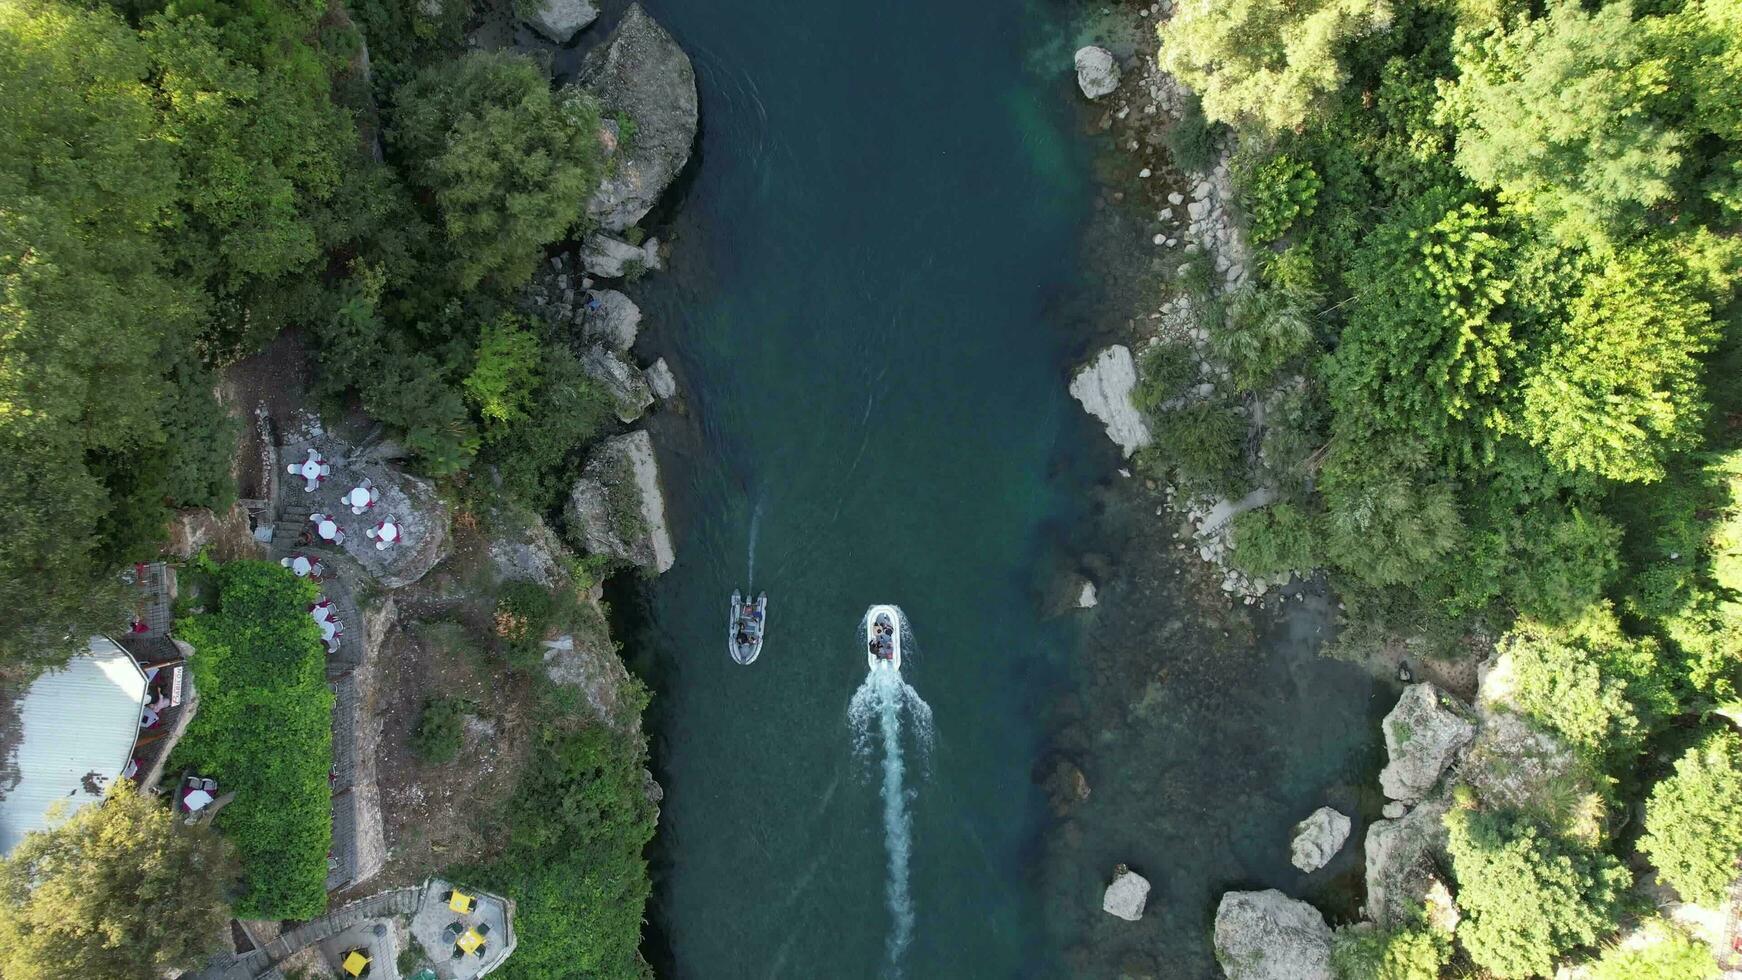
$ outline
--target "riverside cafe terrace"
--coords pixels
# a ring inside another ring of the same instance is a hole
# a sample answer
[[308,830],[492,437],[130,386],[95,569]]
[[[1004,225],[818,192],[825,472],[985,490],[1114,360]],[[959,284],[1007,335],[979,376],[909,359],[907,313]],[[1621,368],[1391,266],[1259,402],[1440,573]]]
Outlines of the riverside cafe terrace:
[[143,667],[128,650],[107,637],[93,635],[85,651],[73,657],[64,668],[43,672],[24,692],[11,691],[0,709],[0,853],[10,853],[28,832],[47,828],[54,805],[64,803],[64,815],[100,800],[117,777],[138,778],[147,790],[160,772],[162,757],[171,739],[162,737],[182,708],[183,667],[178,658]]

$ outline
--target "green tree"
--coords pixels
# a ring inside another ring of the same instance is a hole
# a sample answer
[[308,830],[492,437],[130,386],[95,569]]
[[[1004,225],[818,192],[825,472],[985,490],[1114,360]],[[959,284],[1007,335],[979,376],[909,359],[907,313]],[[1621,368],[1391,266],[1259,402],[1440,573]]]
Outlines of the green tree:
[[252,344],[272,337],[290,312],[273,294],[292,289],[319,269],[327,244],[322,214],[341,185],[344,167],[358,152],[357,134],[348,114],[333,102],[330,57],[318,46],[327,3],[268,0],[246,4],[224,4],[195,0],[148,19],[142,36],[152,58],[154,91],[162,114],[158,137],[174,150],[182,178],[176,215],[164,238],[181,274],[205,286],[217,301],[218,331],[228,343]]
[[1382,0],[1307,0],[1291,3],[1280,0],[1182,0],[1171,18],[1159,25],[1161,66],[1199,94],[1205,117],[1232,125],[1252,124],[1275,131],[1303,126],[1324,99],[1344,84],[1347,74],[1339,60],[1340,48],[1345,42],[1390,24],[1390,6]]
[[1510,29],[1467,37],[1456,55],[1461,76],[1448,95],[1448,106],[1459,123],[1457,164],[1483,186],[1497,187],[1531,202],[1575,241],[1640,218],[1646,208],[1674,198],[1677,172],[1691,141],[1669,111],[1674,79],[1670,61],[1652,49],[1649,32],[1634,21],[1632,2],[1621,0],[1587,9],[1575,0],[1554,0],[1541,18],[1521,21]]
[[1287,501],[1240,513],[1233,521],[1231,559],[1238,568],[1250,575],[1267,576],[1291,572],[1308,573],[1320,563],[1320,532],[1312,515]]
[[415,180],[433,194],[448,241],[455,283],[466,290],[487,279],[503,286],[519,285],[533,273],[541,246],[563,237],[577,220],[604,175],[598,109],[591,98],[572,86],[553,96],[543,71],[528,57],[497,52],[476,52],[425,71],[403,89],[388,140]]
[[1638,847],[1687,901],[1714,906],[1724,901],[1730,883],[1738,876],[1737,859],[1742,852],[1742,738],[1727,729],[1713,732],[1691,748],[1677,761],[1674,774],[1655,785],[1646,803],[1646,831]]
[[1283,368],[1304,358],[1314,345],[1310,296],[1289,293],[1281,289],[1249,285],[1235,292],[1230,300],[1221,326],[1210,331],[1209,340],[1217,361],[1228,368],[1235,389],[1242,393],[1258,391],[1270,386]]
[[1570,472],[1587,471],[1612,480],[1652,482],[1663,477],[1666,457],[1697,444],[1704,415],[1701,355],[1709,350],[1717,334],[1706,303],[1700,300],[1674,257],[1665,250],[1626,249],[1613,256],[1587,283],[1572,305],[1567,323],[1524,377],[1519,431],[1555,465]]
[[1501,977],[1518,978],[1553,974],[1554,959],[1572,948],[1592,944],[1615,928],[1618,902],[1632,877],[1611,855],[1556,838],[1524,817],[1459,808],[1447,813],[1448,847],[1458,885],[1458,902],[1466,917],[1457,930],[1458,938],[1476,964]]
[[1453,462],[1472,462],[1491,455],[1489,430],[1497,426],[1503,378],[1517,351],[1510,322],[1500,313],[1509,286],[1510,243],[1492,214],[1476,204],[1460,203],[1448,192],[1433,191],[1413,201],[1374,231],[1353,259],[1348,281],[1356,299],[1329,368],[1331,400],[1341,426],[1359,425],[1363,438],[1408,437]]
[[169,972],[193,968],[217,948],[230,912],[223,895],[236,874],[233,858],[223,840],[203,828],[186,828],[158,801],[138,795],[124,779],[112,788],[102,804],[87,806],[47,830],[31,832],[0,864],[0,890],[9,911],[0,920],[0,971],[10,980],[54,980],[72,976],[104,980],[156,980]]

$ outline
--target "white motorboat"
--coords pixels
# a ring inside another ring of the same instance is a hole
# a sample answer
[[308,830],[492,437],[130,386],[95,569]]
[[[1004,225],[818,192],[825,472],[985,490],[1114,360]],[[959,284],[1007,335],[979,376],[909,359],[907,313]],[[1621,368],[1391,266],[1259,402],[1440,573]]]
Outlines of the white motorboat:
[[887,669],[899,671],[901,664],[901,650],[903,626],[900,610],[893,605],[879,604],[871,607],[865,618],[868,667],[872,670]]

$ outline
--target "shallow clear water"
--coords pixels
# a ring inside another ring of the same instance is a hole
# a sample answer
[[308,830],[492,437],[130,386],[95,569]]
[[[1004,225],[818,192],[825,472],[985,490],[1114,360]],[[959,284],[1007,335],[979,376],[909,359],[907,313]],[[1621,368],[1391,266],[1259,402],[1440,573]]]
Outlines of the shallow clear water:
[[[1034,593],[1058,560],[1091,542],[1117,566],[1161,568],[1153,554],[1121,554],[1101,539],[1126,534],[1090,509],[1090,485],[1115,467],[1111,446],[1064,392],[1089,324],[1073,321],[1098,286],[1076,258],[1094,212],[1090,141],[1078,133],[1067,7],[941,0],[848,4],[827,0],[770,0],[748,5],[656,0],[647,5],[693,55],[702,92],[701,155],[670,212],[671,268],[633,289],[648,317],[643,349],[673,362],[689,413],[654,419],[679,562],[667,575],[616,594],[631,662],[656,691],[649,721],[656,773],[665,787],[648,952],[663,977],[1044,977],[1111,974],[1122,942],[1182,951],[1166,976],[1195,976],[1207,957],[1203,896],[1227,871],[1195,855],[1168,890],[1193,903],[1190,911],[1148,919],[1098,958],[1081,950],[1106,924],[1097,906],[1117,828],[1149,812],[1136,759],[1191,770],[1202,742],[1133,735],[1124,741],[1086,736],[1085,722],[1142,689],[1093,679],[1189,652],[1158,648],[1120,609],[1163,613],[1180,599],[1106,573],[1105,638],[1090,616],[1042,621]],[[903,678],[931,713],[929,740],[911,701],[893,717],[849,710],[867,675],[860,618],[873,602],[898,603],[910,621]],[[1034,776],[1062,745],[1095,781],[1117,772],[1132,798],[1108,787],[1061,827]],[[768,641],[756,664],[738,667],[726,654],[727,596],[745,586],[770,593]],[[1367,690],[1331,690],[1316,713],[1365,718]],[[1341,677],[1293,645],[1250,643],[1247,656],[1263,663],[1285,646],[1313,677]],[[1223,811],[1179,811],[1167,833],[1187,839]],[[1256,744],[1275,734],[1273,721],[1213,717]],[[1340,728],[1320,770],[1363,765]],[[1317,769],[1278,797],[1285,810],[1323,789]],[[1167,855],[1153,847],[1126,859],[1168,883]],[[1208,669],[1181,674],[1204,686],[1243,683]],[[1169,689],[1182,705],[1203,703],[1194,687]],[[1102,671],[1103,648],[1120,654]]]

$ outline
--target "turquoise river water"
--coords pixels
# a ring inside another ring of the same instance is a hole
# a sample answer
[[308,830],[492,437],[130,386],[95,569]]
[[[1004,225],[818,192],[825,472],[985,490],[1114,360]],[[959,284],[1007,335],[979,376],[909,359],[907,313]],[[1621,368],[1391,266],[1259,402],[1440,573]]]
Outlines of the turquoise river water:
[[[1258,882],[1335,903],[1352,858],[1307,882],[1287,867],[1286,827],[1328,798],[1367,806],[1355,787],[1371,776],[1371,684],[1351,669],[1312,657],[1322,613],[1223,623],[1192,614],[1163,523],[1115,489],[1116,452],[1065,393],[1070,366],[1084,357],[1098,283],[1079,255],[1095,218],[1094,141],[1083,134],[1070,66],[1075,8],[1041,3],[652,0],[648,5],[695,59],[704,115],[697,160],[657,231],[672,243],[670,269],[632,287],[651,324],[641,347],[674,363],[688,410],[654,420],[679,562],[667,575],[614,592],[632,665],[656,692],[649,718],[655,771],[665,788],[646,951],[662,976],[708,978],[1213,976],[1208,930],[1219,889]],[[877,602],[900,605],[912,628],[902,684],[868,685],[860,618]],[[726,656],[727,596],[743,587],[770,593],[770,636],[759,662],[742,668]],[[1044,583],[1093,551],[1104,600],[1092,613],[1042,618]],[[1143,870],[1157,886],[1143,923],[1120,923],[1099,912],[1100,891],[1118,860]],[[1059,758],[1082,768],[1094,794],[1075,808],[1055,809],[1042,784]]]

